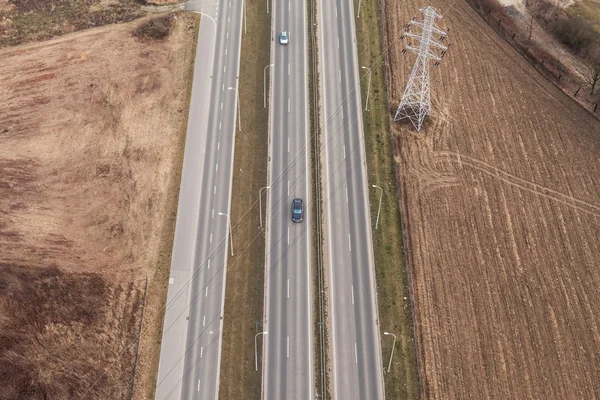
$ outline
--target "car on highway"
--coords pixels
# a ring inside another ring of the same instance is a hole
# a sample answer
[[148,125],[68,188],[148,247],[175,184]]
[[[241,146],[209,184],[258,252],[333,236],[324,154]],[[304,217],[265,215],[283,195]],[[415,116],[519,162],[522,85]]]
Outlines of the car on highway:
[[289,36],[287,31],[282,31],[279,38],[280,44],[285,45],[287,45],[289,42]]
[[303,218],[303,200],[299,198],[297,198],[292,201],[292,221],[296,223],[302,222]]

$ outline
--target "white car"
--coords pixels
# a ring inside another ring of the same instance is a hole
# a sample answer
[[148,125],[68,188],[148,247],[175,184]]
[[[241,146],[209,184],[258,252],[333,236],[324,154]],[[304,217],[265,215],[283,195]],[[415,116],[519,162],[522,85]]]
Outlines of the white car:
[[284,32],[281,32],[279,40],[281,45],[287,45],[289,42],[289,36],[287,31],[282,31]]

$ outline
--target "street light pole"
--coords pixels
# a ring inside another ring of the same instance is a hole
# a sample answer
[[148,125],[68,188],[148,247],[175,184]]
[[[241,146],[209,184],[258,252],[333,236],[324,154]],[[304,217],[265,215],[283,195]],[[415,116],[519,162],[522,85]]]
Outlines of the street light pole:
[[360,18],[360,12],[361,0],[359,0],[358,9],[358,14],[357,18]]
[[241,131],[241,114],[239,96],[239,91],[237,88],[233,87],[228,87],[228,90],[234,90],[236,91],[237,101],[238,120],[238,130]]
[[262,191],[271,187],[269,186],[268,186],[261,188],[259,191],[259,198],[260,216],[260,226],[262,229]]
[[267,68],[271,67],[275,64],[269,64],[271,65],[267,65],[264,69],[264,108],[266,108],[266,72]]
[[371,78],[371,69],[367,67],[363,66],[362,65],[362,69],[367,69],[369,73],[368,84],[368,89],[366,102],[365,111],[368,111],[368,106],[370,90]]
[[228,214],[219,212],[218,214],[224,216],[226,216],[228,220],[228,224],[230,240],[231,256],[235,255],[234,254],[233,249],[232,234],[231,223],[231,219],[229,215]]
[[376,185],[372,185],[372,187],[377,188],[381,191],[380,194],[380,196],[378,210],[376,222],[376,231],[378,228],[378,224],[380,213],[382,198],[383,192],[382,188]]
[[255,371],[259,370],[258,369],[257,352],[257,339],[258,335],[265,334],[269,333],[266,331],[264,332],[260,332],[255,335]]
[[270,0],[268,0],[266,1],[267,5],[267,13],[269,13],[269,4]]
[[241,0],[243,1],[244,15],[244,34],[246,34],[247,33],[246,28],[247,17],[246,14],[246,2],[245,0]]
[[393,334],[388,332],[384,332],[384,335],[392,335],[394,338],[391,354],[389,363],[387,371],[388,373],[390,372],[391,364],[392,362],[394,349],[396,341],[396,335]]

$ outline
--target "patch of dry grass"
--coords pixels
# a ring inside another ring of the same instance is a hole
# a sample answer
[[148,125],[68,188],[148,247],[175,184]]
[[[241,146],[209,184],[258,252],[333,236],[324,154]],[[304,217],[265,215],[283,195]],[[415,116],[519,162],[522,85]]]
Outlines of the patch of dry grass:
[[[243,36],[241,57],[240,84],[241,117],[243,121],[242,132],[236,135],[232,201],[231,210],[236,248],[236,258],[230,258],[227,273],[223,342],[221,365],[220,399],[251,399],[260,397],[261,374],[260,363],[258,373],[254,369],[254,336],[256,332],[256,321],[262,321],[264,290],[264,231],[260,230],[258,210],[248,213],[248,204],[256,204],[259,189],[267,185],[268,108],[263,108],[263,68],[269,64],[270,44],[270,14],[265,14],[264,3],[247,1],[247,35]],[[258,355],[263,354],[259,346]]]
[[0,0],[0,47],[12,46],[27,42],[45,40],[61,35],[72,32],[110,24],[128,22],[145,15],[138,0]]
[[179,17],[171,36],[163,41],[139,41],[131,34],[137,23],[109,26],[68,35],[47,42],[0,49],[0,113],[0,269],[0,330],[4,336],[0,340],[0,398],[77,398],[85,393],[88,399],[119,399],[128,396],[145,275],[150,281],[145,329],[140,351],[139,380],[146,386],[143,371],[151,371],[155,337],[160,334],[162,315],[156,305],[166,294],[161,285],[167,276],[161,273],[169,264],[178,182],[186,124],[195,18]]

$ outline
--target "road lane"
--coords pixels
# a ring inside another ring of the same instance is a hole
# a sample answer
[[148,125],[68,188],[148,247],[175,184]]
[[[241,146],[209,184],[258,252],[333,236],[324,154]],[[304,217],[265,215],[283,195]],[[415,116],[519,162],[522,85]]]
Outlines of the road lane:
[[364,139],[355,32],[353,3],[338,0],[331,2],[318,1],[320,21],[319,50],[324,164],[325,234],[325,252],[329,279],[329,313],[332,375],[331,380],[333,399],[380,399],[384,397],[382,368],[375,281],[364,144]]
[[[292,2],[285,0],[275,0],[273,4],[273,38],[270,107],[269,181],[270,187],[267,197],[265,303],[264,330],[268,332],[263,349],[263,383],[262,398],[267,399],[310,399],[314,397],[313,357],[312,284],[311,245],[312,241],[310,171],[308,107],[306,9],[306,1]],[[304,222],[294,224],[291,219],[291,200],[297,197],[304,199]],[[279,33],[284,30],[289,32],[290,42],[287,46],[279,45]]]
[[222,1],[190,1],[183,6],[186,11],[202,11],[193,82],[175,235],[156,393],[156,399],[218,399],[218,394],[226,266],[228,254],[228,218],[218,213],[230,214],[230,206],[236,119],[237,93],[228,87],[237,88],[241,40],[242,0]]

